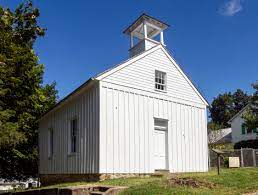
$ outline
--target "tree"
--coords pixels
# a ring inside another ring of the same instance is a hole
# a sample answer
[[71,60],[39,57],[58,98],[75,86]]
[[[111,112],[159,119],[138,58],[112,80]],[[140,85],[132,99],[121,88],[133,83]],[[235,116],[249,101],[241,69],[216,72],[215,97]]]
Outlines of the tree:
[[209,131],[214,131],[222,129],[222,126],[212,121],[210,121],[209,123],[208,121],[207,128]]
[[44,36],[45,30],[38,25],[39,10],[33,7],[32,1],[19,5],[15,11],[0,7],[0,172],[1,178],[12,179],[21,179],[32,176],[36,176],[38,167],[37,163],[38,153],[37,149],[38,143],[37,137],[38,121],[39,117],[47,110],[55,104],[57,97],[57,92],[55,89],[55,83],[43,86],[43,80],[44,66],[38,62],[38,58],[33,49],[33,46],[37,38]]
[[212,122],[221,126],[222,128],[229,127],[228,121],[238,112],[247,105],[249,100],[249,96],[244,92],[240,89],[236,89],[238,90],[232,94],[231,92],[220,94],[215,98],[211,104],[210,111],[210,116],[212,120]]
[[234,93],[233,92],[232,98],[233,96],[233,101],[234,105],[233,106],[236,113],[243,109],[248,103],[250,98],[247,94],[240,89],[236,89],[238,90]]
[[243,117],[245,120],[245,124],[247,128],[247,129],[252,130],[256,128],[258,128],[258,81],[252,85],[255,91],[253,95],[251,96],[249,106],[247,110],[244,114]]

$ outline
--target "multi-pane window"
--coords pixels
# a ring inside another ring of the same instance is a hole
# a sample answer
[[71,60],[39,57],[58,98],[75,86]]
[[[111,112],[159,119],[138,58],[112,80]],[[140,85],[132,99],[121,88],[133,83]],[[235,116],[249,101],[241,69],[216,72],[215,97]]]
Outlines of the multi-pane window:
[[166,74],[167,73],[156,70],[155,73],[155,89],[163,91],[166,91]]
[[73,153],[77,152],[77,136],[78,132],[77,125],[77,119],[73,119],[71,120],[71,124],[70,139],[70,152]]
[[53,141],[54,143],[54,137],[53,128],[49,128],[48,133],[48,147],[49,145],[48,152],[48,156],[50,159],[53,155],[54,145]]

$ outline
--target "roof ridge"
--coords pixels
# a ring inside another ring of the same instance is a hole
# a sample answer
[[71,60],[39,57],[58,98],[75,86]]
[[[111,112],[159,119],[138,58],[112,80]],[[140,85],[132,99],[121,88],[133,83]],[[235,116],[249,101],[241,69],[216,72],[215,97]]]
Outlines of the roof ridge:
[[226,123],[229,123],[229,125],[232,121],[233,120],[239,115],[248,107],[250,106],[250,103],[249,103],[246,105],[238,112]]
[[146,52],[148,52],[148,51],[153,49],[161,45],[162,47],[162,44],[158,44],[153,47],[140,53],[129,58],[109,68],[105,70],[93,77],[95,79],[98,77],[119,66],[130,61],[130,60],[134,60],[133,59],[138,57]]

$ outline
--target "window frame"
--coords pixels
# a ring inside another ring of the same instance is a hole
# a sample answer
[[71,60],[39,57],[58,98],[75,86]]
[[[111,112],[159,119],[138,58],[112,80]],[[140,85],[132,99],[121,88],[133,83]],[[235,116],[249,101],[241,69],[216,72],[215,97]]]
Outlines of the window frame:
[[241,134],[243,135],[247,134],[246,128],[244,124],[241,124]]
[[[154,77],[154,87],[155,91],[163,92],[166,93],[167,91],[167,73],[163,71],[157,70],[155,70]],[[157,81],[157,79],[161,81],[161,82]],[[161,75],[162,76],[157,76],[157,75]],[[162,80],[163,80],[164,83],[162,83]],[[160,88],[164,87],[163,88],[163,89]],[[157,87],[158,86],[160,87]]]
[[52,127],[51,127],[49,128],[48,129],[48,159],[52,159],[54,154],[54,131]]
[[[168,119],[158,118],[154,117],[154,130],[168,131]],[[162,125],[159,125],[160,124]]]
[[[69,152],[70,156],[72,154],[76,154],[78,151],[78,130],[79,132],[78,125],[78,118],[75,117],[73,118],[69,121],[70,123],[69,122],[70,127],[69,138]],[[76,121],[75,125],[74,126],[74,121]]]

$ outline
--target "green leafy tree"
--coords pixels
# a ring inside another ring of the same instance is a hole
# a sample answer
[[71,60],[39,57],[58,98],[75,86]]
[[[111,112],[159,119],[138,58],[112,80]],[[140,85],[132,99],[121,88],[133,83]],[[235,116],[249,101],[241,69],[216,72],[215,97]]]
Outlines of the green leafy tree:
[[256,128],[258,128],[258,81],[252,85],[255,91],[253,95],[251,96],[249,106],[246,112],[243,117],[245,120],[245,124],[248,129],[252,130]]
[[215,98],[211,104],[210,110],[210,114],[211,120],[214,123],[218,125],[222,128],[229,127],[228,121],[238,112],[247,105],[249,100],[249,96],[244,92],[240,89],[237,90],[237,91],[232,94],[231,92],[220,94]]
[[232,94],[233,100],[233,106],[234,110],[236,113],[243,109],[248,103],[250,98],[247,94],[240,89],[236,89],[238,90]]
[[38,119],[43,113],[55,104],[57,96],[57,92],[55,89],[55,83],[43,86],[43,80],[44,66],[38,62],[38,58],[34,51],[33,46],[37,38],[44,36],[45,30],[38,25],[39,10],[33,7],[32,1],[19,5],[15,11],[4,8],[0,6],[0,177],[8,179],[21,179],[32,176],[36,176],[38,167],[37,163],[38,159],[38,153],[37,149],[38,143]]
[[222,126],[212,121],[208,122],[208,123],[207,127],[209,131],[214,131],[222,129]]

